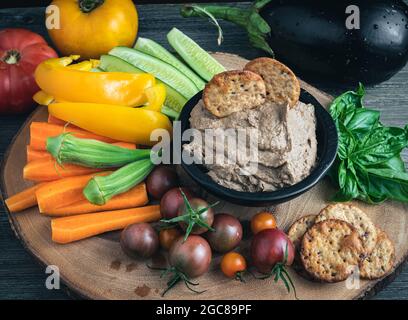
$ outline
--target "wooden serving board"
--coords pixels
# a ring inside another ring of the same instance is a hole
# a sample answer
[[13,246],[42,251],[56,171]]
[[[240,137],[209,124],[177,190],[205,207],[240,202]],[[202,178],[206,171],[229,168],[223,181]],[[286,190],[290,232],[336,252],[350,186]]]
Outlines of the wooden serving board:
[[[65,245],[58,245],[51,241],[50,219],[39,214],[36,207],[17,214],[9,214],[9,220],[17,236],[28,250],[44,265],[58,265],[62,280],[72,291],[86,298],[99,299],[162,299],[161,294],[166,285],[166,279],[160,279],[159,272],[148,269],[145,261],[132,260],[122,253],[118,240],[119,231]],[[369,206],[358,202],[357,205],[363,208],[377,225],[388,233],[395,244],[396,252],[396,265],[392,273],[385,278],[377,281],[361,281],[358,285],[348,289],[345,282],[334,284],[324,284],[306,281],[290,269],[300,299],[351,299],[362,298],[374,293],[395,277],[408,255],[408,206],[394,202],[387,202],[378,206]],[[293,299],[293,295],[287,293],[282,283],[275,284],[272,279],[258,280],[248,277],[246,284],[224,278],[219,269],[220,256],[215,255],[210,272],[199,278],[200,290],[208,290],[200,295],[190,292],[181,284],[167,294],[165,299]],[[2,190],[4,199],[32,185],[23,179],[22,174],[26,159],[26,146],[29,140],[29,126],[32,121],[47,121],[47,109],[39,107],[26,122],[14,139],[6,155],[2,170]],[[264,208],[275,212],[280,228],[286,230],[295,220],[304,215],[316,214],[329,203],[334,191],[328,181],[323,181],[307,193],[294,200],[273,208]],[[222,201],[215,212],[230,212],[238,216],[243,220],[249,220],[251,216],[262,209],[241,207]],[[247,60],[229,54],[217,53],[213,55],[229,69],[241,69]],[[326,94],[303,82],[302,86],[326,107],[332,98]],[[159,266],[166,262],[165,254],[161,253],[148,263]],[[248,241],[244,241],[240,249],[247,253]],[[203,193],[203,197],[211,197]],[[192,182],[186,179],[187,184]]]

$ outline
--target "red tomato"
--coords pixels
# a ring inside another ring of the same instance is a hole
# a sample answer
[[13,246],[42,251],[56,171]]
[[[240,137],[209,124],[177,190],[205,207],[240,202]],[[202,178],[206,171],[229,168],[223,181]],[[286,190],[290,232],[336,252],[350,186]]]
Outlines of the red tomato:
[[5,29],[0,31],[0,114],[17,114],[30,111],[34,105],[32,97],[39,89],[35,82],[33,74],[38,64],[49,58],[57,57],[56,53],[46,42],[41,36],[28,30],[22,29]]

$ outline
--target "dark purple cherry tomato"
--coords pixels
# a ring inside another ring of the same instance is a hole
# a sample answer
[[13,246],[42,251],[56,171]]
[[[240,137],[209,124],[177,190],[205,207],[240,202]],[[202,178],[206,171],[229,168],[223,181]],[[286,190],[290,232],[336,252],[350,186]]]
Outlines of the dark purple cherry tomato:
[[225,253],[232,250],[237,247],[242,239],[243,231],[242,226],[239,220],[235,217],[229,214],[221,213],[223,214],[216,214],[213,222],[212,227],[215,231],[208,231],[205,236],[209,243],[212,249],[220,253]]
[[194,235],[190,235],[185,242],[182,237],[178,238],[171,247],[169,253],[169,262],[172,267],[174,267],[189,278],[195,278],[200,276],[207,272],[211,263],[212,255],[211,249],[207,241],[200,236]]
[[[171,219],[177,217],[179,207],[184,203],[184,201],[179,187],[167,191],[161,199],[160,204],[160,208],[161,214],[164,219]],[[188,199],[195,197],[192,192],[185,188],[180,188],[185,194]]]
[[128,256],[136,258],[148,258],[154,255],[157,251],[159,247],[159,239],[157,234],[150,224],[146,223],[141,223],[139,224],[134,224],[127,227],[122,231],[121,235],[120,242],[122,249]]
[[171,189],[177,186],[179,182],[176,172],[171,167],[162,165],[158,166],[151,172],[146,181],[147,190],[150,196],[159,201],[165,193]]
[[[278,263],[282,263],[287,266],[289,266],[293,263],[294,257],[294,247],[292,243],[285,233],[278,229],[266,229],[261,231],[254,236],[251,246],[251,252],[252,262],[259,272],[266,274],[270,273],[273,267]],[[287,249],[287,257],[285,262],[285,252]]]

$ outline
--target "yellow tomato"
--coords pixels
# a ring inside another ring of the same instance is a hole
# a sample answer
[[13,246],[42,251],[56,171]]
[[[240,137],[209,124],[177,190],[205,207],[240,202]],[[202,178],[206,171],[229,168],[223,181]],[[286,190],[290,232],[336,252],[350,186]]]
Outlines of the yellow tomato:
[[[62,55],[78,54],[84,59],[98,58],[112,49],[117,46],[132,46],[136,39],[138,28],[138,16],[136,8],[132,0],[55,0],[51,3],[59,9],[59,16],[60,28],[49,29],[49,34],[55,45]],[[55,12],[51,12],[48,14],[55,14]]]

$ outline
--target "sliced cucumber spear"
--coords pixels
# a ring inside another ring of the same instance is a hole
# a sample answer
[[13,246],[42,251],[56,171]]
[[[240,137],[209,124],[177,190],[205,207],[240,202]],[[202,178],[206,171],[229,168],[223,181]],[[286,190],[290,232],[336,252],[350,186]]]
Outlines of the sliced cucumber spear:
[[159,44],[150,39],[139,37],[134,47],[137,50],[141,52],[149,55],[161,60],[173,66],[191,80],[196,85],[199,90],[204,90],[205,82],[188,67],[182,62],[178,59],[166,49]]
[[116,47],[109,52],[109,54],[122,59],[145,72],[152,74],[158,79],[162,81],[166,84],[174,88],[186,98],[188,99],[195,95],[199,91],[193,82],[174,67],[156,58],[130,48],[122,47]]
[[119,72],[138,73],[143,73],[145,72],[141,70],[121,59],[110,55],[102,55],[100,59],[100,63],[99,67],[106,71],[111,72]]
[[[135,67],[127,62],[117,57],[109,55],[102,55],[100,59],[100,65],[99,67],[103,70],[110,72],[118,72],[141,73],[145,72]],[[166,88],[166,98],[165,105],[170,108],[178,112],[183,108],[187,101],[181,94],[171,87],[165,84]],[[163,83],[159,80],[157,80],[158,83]]]
[[178,120],[180,113],[175,111],[175,110],[168,107],[164,105],[161,109],[161,113],[162,113],[170,118],[174,120]]
[[167,38],[170,44],[183,59],[187,62],[189,66],[199,74],[204,80],[210,81],[213,77],[213,76],[226,70],[223,66],[208,53],[204,50],[195,42],[175,27],[168,33]]

